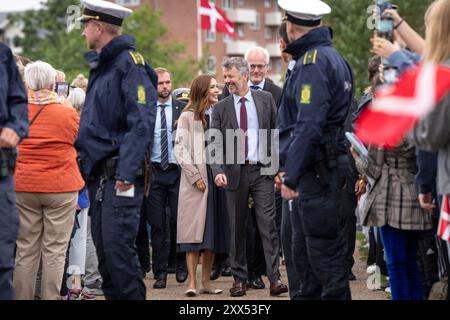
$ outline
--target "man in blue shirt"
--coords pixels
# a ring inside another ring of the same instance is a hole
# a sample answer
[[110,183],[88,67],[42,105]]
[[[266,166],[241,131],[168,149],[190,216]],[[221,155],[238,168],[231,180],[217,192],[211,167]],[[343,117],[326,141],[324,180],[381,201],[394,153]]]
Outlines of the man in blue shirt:
[[[152,287],[156,289],[166,288],[170,249],[176,252],[176,232],[180,170],[173,153],[173,141],[172,137],[178,119],[187,103],[172,98],[172,85],[170,72],[163,68],[155,68],[158,78],[157,90],[158,100],[153,107],[157,113],[150,154],[151,168],[151,178],[149,194],[144,198],[143,212],[146,216],[151,226],[152,266],[154,276],[156,281]],[[176,280],[180,283],[184,282],[187,277],[185,255],[177,254],[176,265]],[[165,212],[168,205],[170,210],[170,216]],[[167,228],[167,219],[171,228]]]

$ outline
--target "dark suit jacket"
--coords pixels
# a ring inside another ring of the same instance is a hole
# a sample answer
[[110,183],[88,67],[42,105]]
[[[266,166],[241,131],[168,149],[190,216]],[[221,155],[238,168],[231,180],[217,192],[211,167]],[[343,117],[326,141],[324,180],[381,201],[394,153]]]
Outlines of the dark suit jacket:
[[[282,93],[282,89],[274,83],[271,79],[265,77],[265,81],[264,85],[263,90],[271,93],[276,105],[277,109],[279,108],[281,101]],[[218,100],[221,100],[225,98],[230,95],[227,86],[225,86],[221,95]]]
[[[226,147],[227,143],[226,138],[226,130],[231,129],[235,130],[239,129],[237,117],[234,106],[234,100],[232,94],[217,103],[213,108],[211,128],[221,130],[223,138],[223,144],[217,139],[213,142],[213,147],[217,152],[222,150],[223,154],[223,161],[226,162]],[[261,90],[251,90],[256,107],[259,125],[259,129],[265,129],[270,130],[276,128],[276,106],[271,94]],[[227,189],[232,190],[236,190],[239,186],[241,165],[238,161],[237,152],[238,140],[231,143],[234,147],[234,160],[233,164],[225,164],[221,165],[213,164],[211,166],[214,177],[219,174],[226,174],[228,183]],[[272,141],[270,131],[267,138],[268,151],[268,155],[272,155],[272,152],[276,152],[272,147]]]

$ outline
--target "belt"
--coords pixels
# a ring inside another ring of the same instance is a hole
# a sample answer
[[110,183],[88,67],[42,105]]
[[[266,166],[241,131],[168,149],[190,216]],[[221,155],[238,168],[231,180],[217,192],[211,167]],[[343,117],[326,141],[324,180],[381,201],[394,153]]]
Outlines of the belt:
[[166,169],[164,170],[161,166],[161,164],[156,162],[152,162],[152,166],[157,169],[163,171],[179,170],[179,166],[176,164],[170,163]]
[[245,160],[245,162],[241,165],[248,166],[262,166],[262,163],[258,162],[256,162],[256,163],[249,160]]

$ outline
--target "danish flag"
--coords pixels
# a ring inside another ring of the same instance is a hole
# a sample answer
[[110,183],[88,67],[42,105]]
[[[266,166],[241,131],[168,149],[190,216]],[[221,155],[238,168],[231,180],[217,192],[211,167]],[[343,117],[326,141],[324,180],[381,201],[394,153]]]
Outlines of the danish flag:
[[405,72],[397,83],[389,86],[384,86],[378,91],[372,105],[363,111],[356,124],[356,128],[355,133],[364,143],[388,147],[396,147],[402,140],[414,127],[418,122],[429,114],[436,106],[450,91],[450,68],[439,65],[439,66],[429,63],[424,63]]
[[234,24],[228,20],[222,10],[216,7],[215,4],[207,0],[201,0],[200,3],[199,13],[201,17],[201,29],[206,29],[213,33],[218,32],[224,33],[234,38],[235,36]]
[[450,215],[449,204],[449,200],[447,195],[446,194],[443,198],[443,203],[440,216],[438,228],[438,236],[445,241],[450,242]]

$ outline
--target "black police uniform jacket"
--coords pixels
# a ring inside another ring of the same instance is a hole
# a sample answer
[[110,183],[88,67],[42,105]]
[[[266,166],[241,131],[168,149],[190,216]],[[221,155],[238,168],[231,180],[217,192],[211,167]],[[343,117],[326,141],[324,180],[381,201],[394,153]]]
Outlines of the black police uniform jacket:
[[25,89],[17,68],[15,61],[10,49],[4,44],[0,43],[0,130],[6,127],[13,129],[20,138],[22,139],[28,136],[28,112],[27,97]]
[[316,154],[320,145],[330,142],[341,144],[344,136],[342,129],[347,118],[352,99],[352,93],[353,79],[350,67],[338,52],[332,46],[332,30],[328,27],[318,27],[290,44],[284,51],[291,54],[296,63],[286,83],[278,117],[278,126],[280,137],[280,158],[286,172],[284,184],[292,189],[296,188],[303,174],[313,169],[316,161]]
[[154,108],[157,98],[156,88],[157,80],[156,74],[151,67],[146,64],[142,56],[135,51],[134,38],[130,36],[124,35],[115,38],[103,48],[99,55],[94,51],[86,53],[85,58],[91,66],[85,106],[80,121],[80,127],[75,145],[79,153],[83,174],[86,178],[91,175],[106,158],[118,156],[118,166],[116,172],[116,179],[133,183],[142,164],[145,152],[152,140],[156,115],[156,108]]

